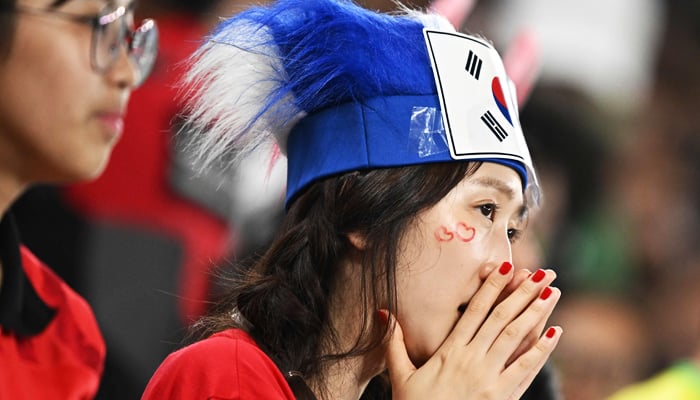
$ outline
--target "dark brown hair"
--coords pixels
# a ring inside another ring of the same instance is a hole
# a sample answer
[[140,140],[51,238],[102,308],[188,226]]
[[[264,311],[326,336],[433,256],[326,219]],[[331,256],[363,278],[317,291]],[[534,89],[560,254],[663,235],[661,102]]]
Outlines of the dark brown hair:
[[[11,46],[14,38],[15,29],[16,13],[12,11],[16,6],[18,0],[0,0],[0,10],[4,10],[0,14],[0,62],[1,62],[8,57],[11,50]],[[48,6],[52,8],[58,7],[71,0],[55,0]]]
[[[14,34],[14,30],[15,16],[13,12],[0,12],[0,63],[9,55],[9,53]],[[14,8],[17,0],[0,0],[0,9],[6,10],[10,10]]]
[[[464,178],[477,170],[482,163],[460,163],[438,163],[349,173],[314,183],[292,202],[276,239],[257,263],[230,282],[228,296],[214,308],[213,314],[196,324],[193,333],[198,339],[234,326],[246,330],[275,362],[283,373],[298,371],[307,379],[323,382],[323,362],[364,354],[380,345],[381,338],[370,334],[375,329],[387,329],[367,320],[382,303],[392,312],[396,312],[395,269],[403,235],[418,214],[436,204]],[[346,236],[350,233],[360,233],[365,240],[366,246],[361,257],[362,263],[360,303],[363,320],[357,322],[363,329],[354,347],[343,354],[324,354],[324,349],[337,348],[338,338],[329,325],[329,305],[339,281],[339,260],[350,255],[353,248]],[[372,383],[362,398],[383,398],[376,393],[385,390]]]

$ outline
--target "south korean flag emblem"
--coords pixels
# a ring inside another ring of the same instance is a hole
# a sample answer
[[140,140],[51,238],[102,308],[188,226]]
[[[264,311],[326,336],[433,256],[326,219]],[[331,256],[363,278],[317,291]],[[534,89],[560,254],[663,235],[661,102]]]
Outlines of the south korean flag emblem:
[[504,158],[522,162],[528,168],[528,174],[534,179],[534,169],[519,121],[517,104],[514,85],[507,76],[500,57],[492,45],[479,38],[454,32],[437,31],[426,28],[424,34],[433,70],[442,112],[443,123],[452,159],[460,160],[495,158]]

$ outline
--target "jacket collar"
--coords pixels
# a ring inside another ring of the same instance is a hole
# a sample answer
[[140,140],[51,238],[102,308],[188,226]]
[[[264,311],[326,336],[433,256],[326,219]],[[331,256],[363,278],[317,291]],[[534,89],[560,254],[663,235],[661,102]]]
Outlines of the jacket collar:
[[8,212],[0,222],[0,261],[2,265],[2,282],[0,286],[0,325],[3,331],[10,331],[19,336],[32,336],[41,333],[55,316],[56,311],[47,305],[39,296],[26,275],[22,264],[19,237],[12,215]]

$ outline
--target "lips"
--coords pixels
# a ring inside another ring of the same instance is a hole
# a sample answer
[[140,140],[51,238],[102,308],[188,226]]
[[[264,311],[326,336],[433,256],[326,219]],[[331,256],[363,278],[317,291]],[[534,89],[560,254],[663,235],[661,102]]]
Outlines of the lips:
[[100,115],[100,119],[106,123],[117,125],[118,124],[123,124],[123,120],[124,120],[121,114],[115,113],[103,113],[101,114]]
[[124,127],[124,117],[122,111],[109,111],[105,112],[98,113],[98,118],[100,122],[106,129],[108,133],[108,138],[113,139],[116,137],[120,136],[123,131]]

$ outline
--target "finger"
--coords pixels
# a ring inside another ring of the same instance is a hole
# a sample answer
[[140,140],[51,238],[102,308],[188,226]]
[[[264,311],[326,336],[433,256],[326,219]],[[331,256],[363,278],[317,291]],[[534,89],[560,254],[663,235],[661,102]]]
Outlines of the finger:
[[[524,312],[504,329],[489,351],[487,361],[496,366],[507,366],[518,357],[512,357],[518,352],[518,348],[526,339],[537,326],[543,323],[548,319],[560,297],[560,291],[556,288],[546,287],[541,293],[539,297],[530,304],[525,312]],[[520,351],[523,353],[528,350]]]
[[485,320],[499,295],[511,279],[514,273],[511,262],[504,262],[501,266],[490,273],[482,285],[469,301],[465,310],[452,331],[443,344],[443,346],[453,346],[451,345],[463,346],[470,342],[479,328]]
[[467,17],[472,11],[475,1],[473,0],[433,0],[431,7],[432,11],[443,16],[454,26],[456,30],[459,30],[462,26]]
[[[501,296],[507,297],[520,287],[527,279],[532,277],[538,271],[532,272],[526,269],[518,270],[512,281],[507,285],[504,291]],[[542,286],[546,286],[549,285],[556,279],[557,275],[555,271],[550,269],[546,269],[542,271],[546,272],[545,273],[544,277],[537,282],[541,282]]]
[[[519,286],[510,296],[495,307],[473,340],[476,346],[489,349],[491,346],[501,334],[501,332],[517,318],[551,281],[556,277],[556,273],[552,270],[544,270],[540,269],[534,273]],[[520,336],[515,344],[516,345],[522,340],[527,332],[517,332]],[[514,340],[517,335],[513,335]],[[511,325],[510,329],[514,329]]]
[[547,322],[546,319],[542,319],[526,336],[510,357],[506,362],[506,366],[510,365],[513,361],[524,353],[532,347],[537,341],[542,334]]
[[511,281],[507,284],[505,288],[499,296],[497,303],[499,303],[502,301],[517,289],[528,277],[532,275],[531,271],[527,269],[520,269],[515,272],[514,276]]
[[531,349],[520,357],[507,368],[501,376],[507,382],[514,385],[518,385],[516,390],[508,399],[519,399],[531,384],[537,374],[543,367],[558,343],[563,332],[561,327],[549,327],[545,333]]
[[535,82],[539,72],[540,60],[540,52],[539,43],[533,30],[522,30],[516,36],[503,57],[504,66],[509,77],[514,83],[516,87],[517,97],[518,104],[522,106],[527,99]]
[[[395,318],[386,312],[388,319],[387,323],[392,324],[392,331],[387,345],[387,349],[385,358],[392,386],[403,384],[416,370],[408,355],[401,326]],[[379,312],[385,312],[384,309]]]

